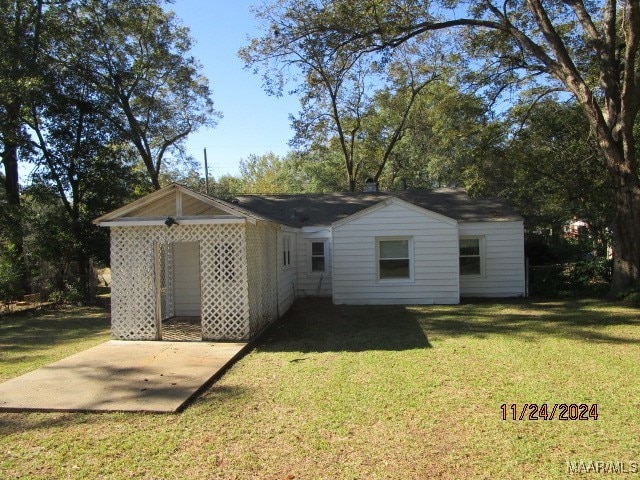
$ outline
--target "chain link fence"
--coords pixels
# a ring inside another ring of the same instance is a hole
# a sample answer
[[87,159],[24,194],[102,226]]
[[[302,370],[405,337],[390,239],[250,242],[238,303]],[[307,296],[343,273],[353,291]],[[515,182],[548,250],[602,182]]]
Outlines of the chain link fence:
[[566,296],[600,295],[607,292],[612,272],[612,261],[602,258],[596,258],[590,260],[560,264],[528,266],[528,290],[529,296],[557,297]]

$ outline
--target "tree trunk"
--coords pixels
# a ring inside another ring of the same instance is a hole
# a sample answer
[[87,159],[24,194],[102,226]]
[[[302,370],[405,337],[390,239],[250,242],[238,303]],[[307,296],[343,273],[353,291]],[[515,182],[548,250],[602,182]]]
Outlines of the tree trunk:
[[78,282],[79,292],[81,295],[82,299],[85,304],[90,304],[94,302],[91,293],[91,279],[92,271],[89,257],[85,253],[82,247],[77,249],[76,258],[78,269]]
[[640,186],[637,178],[634,173],[623,175],[619,173],[614,178],[614,220],[612,226],[612,231],[614,242],[614,258],[613,275],[609,294],[613,296],[629,288],[638,287],[640,280]]
[[5,183],[4,187],[6,192],[7,199],[10,205],[18,209],[20,205],[19,178],[18,167],[18,145],[9,140],[4,142],[4,150],[2,160],[5,172]]
[[80,205],[80,197],[78,193],[78,185],[72,182],[73,205],[69,213],[71,217],[71,228],[74,239],[77,246],[75,250],[75,258],[77,263],[78,273],[78,290],[83,302],[86,304],[92,303],[91,292],[91,278],[92,272],[90,259],[85,252],[85,246],[83,240],[83,231],[80,216],[80,211],[78,206]]
[[[7,118],[7,123],[10,125],[4,133],[4,150],[2,154],[2,161],[5,172],[5,188],[8,205],[8,213],[11,217],[12,228],[8,235],[10,241],[13,245],[20,272],[20,277],[16,279],[16,283],[18,290],[24,293],[29,293],[29,281],[26,266],[24,260],[24,236],[22,226],[21,203],[20,194],[18,166],[19,162],[18,150],[19,146],[17,142],[19,126],[17,126]],[[8,112],[7,117],[11,117],[13,109],[7,108]]]

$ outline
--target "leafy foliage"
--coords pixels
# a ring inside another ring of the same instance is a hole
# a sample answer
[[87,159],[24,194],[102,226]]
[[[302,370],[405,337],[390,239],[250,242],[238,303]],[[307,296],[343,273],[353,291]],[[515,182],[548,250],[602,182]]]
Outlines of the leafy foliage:
[[[265,90],[270,94],[281,95],[286,85],[293,83],[292,91],[300,96],[301,109],[297,116],[292,117],[292,125],[296,133],[292,145],[314,149],[331,142],[341,156],[349,190],[355,190],[357,184],[368,177],[376,181],[380,178],[398,142],[401,138],[409,115],[423,89],[438,78],[438,64],[443,59],[440,51],[417,49],[408,44],[387,55],[368,57],[361,52],[332,43],[331,39],[319,33],[317,19],[324,18],[329,6],[324,9],[313,3],[281,0],[256,11],[257,16],[264,22],[265,34],[240,51],[240,56],[247,66],[263,72]],[[385,94],[395,99],[395,108],[387,111],[387,115],[380,115],[374,104],[376,94]],[[368,139],[369,147],[365,146],[367,131],[377,131],[376,137]],[[376,157],[364,157],[363,148],[369,153],[376,153]]]
[[[320,95],[312,90],[319,82],[305,73],[308,66],[315,72],[332,71],[337,62],[339,72],[350,71],[351,66],[356,66],[356,73],[377,62],[385,68],[391,65],[394,55],[406,48],[418,52],[442,51],[446,58],[458,58],[465,69],[458,76],[468,85],[488,98],[496,112],[504,111],[514,95],[526,94],[535,102],[552,92],[563,91],[571,95],[582,112],[603,161],[599,170],[609,176],[611,184],[607,203],[613,206],[611,230],[615,241],[615,259],[612,292],[620,290],[640,280],[640,184],[634,127],[640,108],[640,84],[638,70],[640,63],[640,7],[637,2],[585,2],[581,0],[562,2],[544,2],[537,0],[502,2],[471,0],[439,0],[419,2],[408,0],[341,0],[300,2],[293,0],[277,0],[257,12],[268,24],[265,35],[242,52],[248,65],[264,64],[268,84],[282,88],[289,65],[301,65],[307,85],[314,98]],[[354,159],[351,139],[361,130],[357,121],[350,137],[339,133],[351,188],[354,184]],[[320,79],[341,87],[344,78],[320,74]]]
[[494,183],[491,188],[499,195],[509,198],[532,225],[553,226],[573,218],[585,220],[589,224],[592,234],[602,237],[613,218],[612,190],[613,186],[610,177],[602,167],[604,162],[594,138],[590,135],[587,123],[578,106],[573,102],[562,102],[547,100],[531,108],[518,106],[512,110],[509,127],[514,132],[505,149],[503,156],[486,161],[483,168],[493,170]]
[[189,53],[192,42],[187,29],[179,24],[173,13],[165,11],[157,0],[114,0],[109,2],[95,1],[74,3],[61,11],[61,19],[72,31],[72,40],[62,43],[58,52],[62,64],[68,64],[81,81],[101,97],[102,102],[113,106],[113,111],[104,117],[124,141],[130,142],[144,163],[154,188],[160,188],[159,175],[168,154],[172,154],[176,158],[184,158],[183,142],[188,135],[202,126],[213,126],[220,114],[214,110],[207,79],[200,74],[200,65]]
[[21,287],[19,280],[23,274],[22,269],[23,267],[21,263],[16,261],[17,258],[15,248],[9,245],[0,245],[0,304],[14,300],[21,297],[24,292]]
[[[82,299],[90,298],[91,260],[108,263],[108,234],[91,223],[93,219],[154,188],[171,177],[190,178],[190,161],[183,150],[185,137],[204,125],[214,125],[219,113],[214,110],[207,79],[201,75],[199,63],[190,55],[191,41],[188,30],[157,0],[120,1],[80,0],[66,1],[21,0],[14,2],[0,2],[0,39],[7,48],[0,57],[0,151],[5,169],[3,211],[11,227],[0,231],[0,244],[14,248],[18,267],[5,272],[25,272],[39,262],[41,267],[46,264],[56,272],[52,287],[71,290]],[[32,177],[20,196],[17,184],[18,161],[34,163]],[[78,280],[69,282],[67,272],[73,271]],[[22,293],[29,287],[22,281]]]

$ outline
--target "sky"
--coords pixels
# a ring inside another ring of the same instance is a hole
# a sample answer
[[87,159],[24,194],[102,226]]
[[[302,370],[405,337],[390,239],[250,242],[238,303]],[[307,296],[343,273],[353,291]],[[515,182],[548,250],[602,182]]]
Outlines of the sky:
[[224,115],[214,129],[203,129],[190,136],[187,141],[187,152],[203,165],[203,149],[207,149],[209,176],[216,179],[225,174],[238,175],[239,160],[245,159],[251,154],[263,154],[271,152],[282,156],[289,151],[288,142],[293,136],[288,116],[298,111],[298,99],[291,97],[270,97],[263,91],[261,77],[246,69],[237,55],[238,50],[249,43],[248,37],[259,36],[258,22],[250,11],[250,6],[259,4],[261,0],[233,0],[229,1],[209,0],[175,0],[168,8],[175,12],[184,25],[188,27],[195,42],[192,52],[203,66],[203,73],[209,80],[215,107]]

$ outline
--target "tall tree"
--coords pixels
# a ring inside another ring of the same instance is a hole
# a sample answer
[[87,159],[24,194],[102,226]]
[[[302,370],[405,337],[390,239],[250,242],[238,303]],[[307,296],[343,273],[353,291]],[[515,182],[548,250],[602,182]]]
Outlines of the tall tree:
[[201,75],[199,62],[190,54],[192,42],[187,28],[181,25],[173,13],[163,9],[159,0],[89,0],[69,5],[65,12],[67,23],[73,27],[73,39],[61,44],[61,62],[73,57],[74,63],[69,65],[83,81],[109,100],[115,108],[107,119],[125,141],[131,142],[145,166],[153,188],[160,189],[160,172],[169,155],[184,159],[184,141],[188,135],[205,125],[212,126],[220,115],[214,108],[207,79]]
[[298,41],[319,44],[329,56],[339,49],[348,49],[351,55],[388,52],[419,38],[426,45],[436,32],[452,33],[452,29],[460,29],[459,35],[449,34],[449,42],[473,58],[469,65],[479,76],[498,84],[497,93],[542,79],[540,87],[569,92],[580,106],[601,151],[604,165],[613,183],[612,198],[615,214],[611,227],[615,241],[615,256],[612,294],[640,281],[640,183],[633,126],[640,110],[640,3],[635,0],[604,0],[600,2],[569,0],[546,2],[539,0],[516,0],[497,3],[491,0],[452,1],[448,0],[419,1],[407,0],[335,0],[324,2],[308,1],[305,35]]
[[[315,148],[331,140],[337,145],[342,156],[348,188],[353,191],[362,175],[378,180],[384,171],[386,164],[402,133],[406,119],[422,89],[437,78],[434,68],[424,68],[425,52],[417,52],[408,45],[398,49],[388,58],[379,57],[372,60],[366,57],[363,52],[342,48],[314,35],[316,26],[306,21],[322,14],[322,10],[314,3],[280,0],[256,12],[265,24],[267,33],[262,37],[254,40],[238,53],[248,67],[254,67],[255,71],[263,70],[264,87],[269,94],[280,95],[288,83],[298,80],[292,91],[300,95],[301,110],[297,117],[292,117],[292,124],[296,133],[293,145]],[[379,136],[377,140],[385,142],[371,172],[363,173],[364,160],[359,152],[366,123],[370,120],[372,92],[378,89],[406,92],[402,109],[394,125],[387,125],[388,134]],[[393,76],[388,76],[380,64],[390,63]]]
[[[37,166],[37,182],[49,185],[48,193],[55,192],[67,215],[68,234],[73,241],[72,252],[78,268],[80,293],[84,299],[89,299],[90,271],[89,242],[92,237],[91,230],[95,228],[87,217],[85,195],[89,192],[102,190],[100,183],[114,186],[126,176],[127,165],[119,159],[123,155],[115,150],[110,151],[111,158],[105,162],[105,151],[113,140],[106,120],[109,116],[110,106],[100,104],[99,95],[95,95],[65,68],[57,68],[48,72],[48,87],[41,101],[30,101],[31,114],[25,118],[34,138],[32,143]],[[47,198],[41,195],[35,198]]]
[[[386,189],[411,188],[431,188],[443,186],[463,186],[472,192],[476,190],[472,170],[479,158],[492,155],[493,151],[503,139],[503,133],[498,124],[489,117],[486,104],[479,97],[461,91],[453,76],[443,75],[442,80],[428,84],[416,100],[405,122],[397,143],[389,158],[390,164],[381,177],[381,183]],[[391,131],[388,126],[395,123],[393,119],[403,114],[407,92],[400,91],[390,92],[383,90],[374,95],[372,120],[366,130],[364,156],[372,158],[381,158],[378,136],[388,135]]]
[[[518,105],[511,111],[507,121],[512,133],[501,154],[481,159],[477,167],[483,172],[479,188],[486,193],[508,198],[513,206],[524,216],[529,228],[557,226],[573,218],[586,221],[594,238],[603,239],[614,215],[611,202],[613,188],[610,177],[602,167],[602,155],[594,138],[590,135],[588,123],[579,106],[573,101],[562,102],[552,99],[546,99],[534,105]],[[529,160],[535,157],[535,163]]]
[[20,148],[24,146],[26,137],[23,127],[22,114],[25,100],[37,92],[39,84],[39,69],[38,60],[41,56],[40,41],[44,27],[43,20],[44,0],[20,0],[14,1],[2,0],[0,4],[0,44],[4,47],[0,59],[0,139],[2,163],[4,167],[4,186],[9,203],[16,206],[20,203],[18,166]]
[[41,0],[1,0],[0,5],[0,44],[2,48],[0,55],[0,155],[4,169],[3,186],[5,192],[6,204],[1,214],[11,219],[8,223],[9,228],[4,232],[4,239],[11,247],[16,263],[15,271],[20,272],[19,287],[15,290],[24,292],[29,289],[23,255],[24,247],[24,239],[20,203],[19,164],[21,153],[25,155],[28,136],[24,128],[23,115],[26,100],[37,96],[41,84],[40,63],[43,57],[41,47],[41,38],[46,27],[44,19],[44,11],[49,3],[56,5],[56,1],[48,2]]

